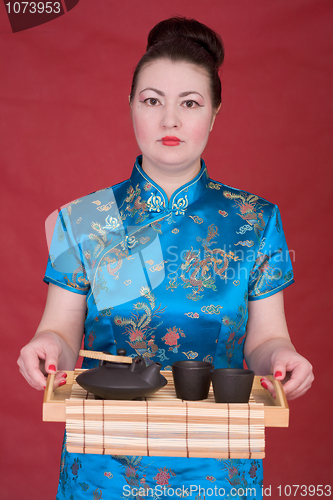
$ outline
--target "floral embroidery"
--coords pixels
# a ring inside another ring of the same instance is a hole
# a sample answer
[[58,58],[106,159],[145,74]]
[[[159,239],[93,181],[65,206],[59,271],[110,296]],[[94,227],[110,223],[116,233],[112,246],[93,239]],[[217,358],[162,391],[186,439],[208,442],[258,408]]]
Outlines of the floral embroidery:
[[161,225],[162,224],[157,221],[151,224],[151,226],[155,232],[159,233],[157,234],[162,234]]
[[[202,245],[204,248],[204,258],[200,260],[200,251],[191,249],[185,253],[184,260],[180,267],[181,271],[180,277],[183,282],[183,288],[192,288],[192,293],[187,295],[187,298],[196,301],[204,296],[199,294],[203,288],[211,288],[215,291],[217,290],[215,276],[222,278],[226,277],[225,273],[229,265],[229,260],[236,261],[240,259],[231,251],[228,253],[222,249],[218,248],[213,249],[209,248],[214,242],[214,238],[218,235],[218,227],[212,224],[208,228],[208,233],[206,238],[202,240]],[[169,285],[167,288],[175,287],[175,283],[176,279],[169,281]],[[197,238],[200,242],[201,238]]]
[[157,264],[152,265],[149,269],[151,272],[162,271],[160,270],[164,269],[164,264],[168,261],[163,261]]
[[203,361],[211,363],[213,363],[213,357],[212,355],[208,355],[204,357],[203,360]]
[[184,198],[180,198],[177,203],[173,202],[172,209],[173,210],[174,210],[176,215],[184,215],[186,210],[188,206],[188,199],[186,194]]
[[103,226],[109,230],[113,230],[118,229],[121,225],[120,221],[115,217],[108,215],[105,220],[105,226]]
[[275,226],[278,233],[281,233],[281,225],[280,223],[278,211],[276,206],[275,205],[271,217],[275,216]]
[[[127,192],[127,196],[124,200],[123,204],[120,206],[119,210],[122,220],[126,219],[128,214],[133,218],[137,216],[135,223],[140,223],[144,221],[148,217],[147,208],[147,202],[141,199],[141,190],[138,183],[135,190],[132,185],[128,188]],[[125,204],[125,212],[123,207]]]
[[97,271],[97,275],[100,276],[100,274],[103,270],[104,267],[106,267],[107,273],[115,279],[119,279],[119,271],[122,266],[123,258],[128,255],[118,248],[114,248],[105,253],[100,262],[99,267]]
[[224,307],[220,305],[213,306],[215,305],[212,304],[208,306],[203,306],[201,309],[201,311],[207,314],[220,314],[220,309],[221,309]]
[[113,307],[110,307],[110,308],[102,310],[101,312],[100,310],[100,315],[103,316],[110,316],[112,315]]
[[234,486],[239,485],[240,485],[241,482],[239,476],[239,471],[240,465],[237,460],[230,459],[232,460],[224,461],[224,466],[221,470],[226,470],[228,473],[228,477],[227,479],[230,484]]
[[191,215],[188,217],[192,218],[192,219],[195,223],[199,224],[203,223],[203,219],[196,215],[194,216]]
[[252,240],[246,240],[244,241],[240,241],[236,243],[235,242],[235,246],[239,245],[243,246],[252,247],[254,245],[254,241]]
[[[83,266],[80,264],[74,271],[72,275],[72,280],[69,279],[67,275],[64,275],[64,280],[66,281],[67,285],[71,286],[73,288],[81,290],[88,290],[89,288],[89,281],[87,278],[86,272]],[[81,272],[83,276],[78,276]]]
[[[222,460],[223,465],[222,470],[228,472],[227,480],[231,486],[239,488],[245,488],[248,484],[244,471],[240,470],[241,465],[238,460],[232,459],[228,460]],[[257,460],[253,460],[249,471],[249,475],[252,480],[253,485],[257,484],[262,487],[262,480],[258,480],[257,473],[262,464]]]
[[[147,488],[144,471],[145,467],[141,465],[142,457],[117,455],[111,457],[118,462],[120,466],[123,470],[122,475],[129,486],[136,489],[142,488],[140,491],[144,494]],[[129,497],[128,496],[123,496],[120,498],[138,498],[133,496]]]
[[99,490],[98,487],[95,491],[94,489],[93,496],[93,500],[101,500],[102,498],[102,490]]
[[161,196],[151,194],[147,202],[148,209],[151,213],[151,211],[158,212],[158,213],[162,211],[165,207],[165,205],[164,201]]
[[199,314],[195,312],[189,312],[187,313],[183,313],[187,316],[191,318],[197,318],[195,319],[199,318]]
[[209,182],[207,186],[208,188],[213,189],[220,190],[221,187],[220,184],[212,182]]
[[232,193],[229,191],[224,191],[223,194],[226,199],[235,199],[235,204],[239,209],[240,213],[238,215],[250,225],[254,228],[256,236],[260,239],[260,233],[265,227],[265,222],[263,218],[263,211],[257,212],[257,208],[261,208],[266,203],[259,202],[258,196],[246,193]]
[[175,477],[176,475],[174,471],[172,469],[164,467],[163,469],[161,468],[158,469],[158,472],[154,478],[153,476],[153,481],[154,479],[157,483],[157,484],[165,486],[170,486],[169,484],[169,480],[171,476]]
[[180,344],[178,344],[178,340],[180,337],[185,337],[185,335],[183,331],[179,328],[174,327],[172,328],[168,328],[165,336],[161,338],[165,343],[166,345],[170,346],[168,351],[171,351],[175,353],[177,353],[180,346]]
[[89,349],[93,349],[93,343],[96,337],[96,333],[92,330],[89,332],[88,339],[88,344],[87,344],[89,348]]
[[77,476],[78,475],[78,471],[81,467],[82,469],[82,464],[80,460],[77,458],[75,458],[73,463],[71,467],[71,469],[73,476]]
[[241,336],[239,336],[239,332],[242,332],[242,327],[245,321],[246,314],[247,310],[242,304],[238,308],[238,312],[235,319],[229,318],[231,317],[227,315],[223,316],[222,320],[222,324],[228,328],[230,332],[229,336],[225,342],[226,355],[227,367],[236,367],[233,358],[236,352],[242,349],[244,340],[245,340],[246,332]]
[[183,352],[184,355],[189,359],[195,359],[198,355],[198,353],[197,352],[189,351],[187,352]]
[[127,342],[138,354],[148,359],[149,359],[157,355],[161,359],[165,359],[164,349],[159,349],[155,342],[155,338],[154,331],[163,323],[161,322],[153,326],[153,320],[160,317],[159,315],[165,311],[165,308],[161,309],[159,305],[156,309],[155,296],[148,287],[141,287],[140,294],[147,300],[145,301],[136,302],[133,307],[136,312],[129,317],[125,318],[118,315],[114,317],[114,323],[118,326],[125,326],[125,332],[122,332],[127,335],[129,339]]
[[[275,281],[281,278],[282,272],[280,268],[276,268],[276,264],[271,265],[269,260],[269,256],[258,251],[258,256],[256,260],[254,269],[252,270],[250,275],[250,279],[254,281],[254,287],[253,292],[251,291],[249,295],[252,296],[259,296],[262,292],[263,288],[265,293],[274,287],[274,281]],[[280,254],[282,249],[279,249]]]
[[285,274],[283,278],[284,282],[285,283],[286,283],[292,280],[293,278],[293,271],[289,271],[289,272]]
[[253,229],[251,225],[247,224],[242,226],[241,226],[237,232],[236,230],[236,234],[243,234],[241,235],[245,234],[246,231],[251,231]]
[[107,240],[107,234],[105,229],[101,227],[100,223],[96,222],[91,222],[91,226],[95,231],[99,233],[102,238],[103,242],[106,242]]
[[101,205],[97,207],[97,210],[102,211],[106,211],[110,210],[111,206],[116,202],[111,201],[110,202],[104,205]]

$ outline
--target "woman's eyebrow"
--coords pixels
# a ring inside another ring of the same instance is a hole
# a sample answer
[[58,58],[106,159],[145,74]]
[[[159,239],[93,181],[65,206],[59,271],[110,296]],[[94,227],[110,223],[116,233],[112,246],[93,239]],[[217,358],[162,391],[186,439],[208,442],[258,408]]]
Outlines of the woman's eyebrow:
[[144,89],[139,93],[139,95],[143,92],[149,90],[153,91],[159,95],[161,96],[165,96],[165,94],[161,91],[160,90],[153,88],[149,87]]
[[185,97],[191,94],[196,94],[200,96],[204,99],[202,95],[199,92],[195,91],[185,91],[187,92],[183,92],[179,94],[179,97]]
[[[148,87],[140,91],[139,95],[144,92],[148,90],[149,92],[149,90],[154,92],[161,96],[165,96],[165,94],[161,91],[155,88],[149,87]],[[203,97],[199,92],[195,91],[186,91],[179,94],[179,97],[185,97],[192,94],[196,94],[202,97],[203,99]]]

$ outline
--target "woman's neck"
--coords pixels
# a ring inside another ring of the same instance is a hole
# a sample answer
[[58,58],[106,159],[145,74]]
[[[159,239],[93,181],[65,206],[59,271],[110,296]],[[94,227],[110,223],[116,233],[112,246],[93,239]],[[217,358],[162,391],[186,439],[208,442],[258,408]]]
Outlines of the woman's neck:
[[196,177],[200,171],[201,167],[201,163],[200,159],[194,164],[185,168],[179,168],[174,166],[160,167],[152,165],[150,162],[146,162],[143,156],[142,164],[142,168],[147,175],[159,186],[164,190],[169,200],[176,190]]

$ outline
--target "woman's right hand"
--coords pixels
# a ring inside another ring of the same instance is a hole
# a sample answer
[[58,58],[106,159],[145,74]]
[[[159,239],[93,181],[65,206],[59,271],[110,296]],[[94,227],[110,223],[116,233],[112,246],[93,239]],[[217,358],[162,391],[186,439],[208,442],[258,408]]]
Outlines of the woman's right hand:
[[66,383],[66,373],[62,370],[73,370],[77,360],[83,335],[86,310],[86,299],[84,295],[77,294],[50,283],[48,289],[48,294],[43,317],[35,335],[29,343],[22,348],[18,361],[20,371],[29,384],[34,388],[40,390],[45,388],[47,374],[56,373],[54,388]]
[[57,334],[50,332],[41,332],[34,337],[27,345],[22,348],[17,362],[19,366],[20,371],[23,376],[32,387],[38,390],[44,390],[46,385],[47,374],[51,374],[56,373],[54,384],[54,388],[66,384],[66,372],[62,371],[57,371],[62,350],[61,341]]

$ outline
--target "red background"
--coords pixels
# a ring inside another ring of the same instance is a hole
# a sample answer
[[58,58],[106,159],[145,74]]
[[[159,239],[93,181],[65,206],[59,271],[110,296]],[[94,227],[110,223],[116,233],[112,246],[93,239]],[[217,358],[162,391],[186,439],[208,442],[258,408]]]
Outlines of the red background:
[[148,31],[159,20],[177,14],[197,18],[222,34],[226,50],[226,60],[222,71],[223,105],[204,155],[211,177],[262,196],[280,205],[289,248],[293,251],[296,283],[285,291],[289,327],[295,347],[313,363],[316,377],[313,387],[307,395],[290,403],[290,427],[286,429],[268,429],[266,434],[265,487],[272,486],[272,498],[278,498],[277,484],[330,484],[332,456],[330,363],[332,346],[331,325],[331,262],[332,226],[328,203],[332,200],[332,90],[333,4],[331,0],[207,0],[199,3],[192,0],[146,1],[81,0],[74,9],[54,21],[13,35],[4,7],[0,6],[1,126],[0,130],[2,295],[1,304],[1,465],[0,499],[50,499],[55,497],[63,424],[43,423],[41,418],[42,394],[30,388],[18,372],[16,361],[20,348],[34,333],[42,313],[47,288],[42,282],[47,256],[44,222],[48,215],[65,203],[90,192],[113,184],[129,176],[138,150],[131,125],[128,102],[132,71],[143,52]]

